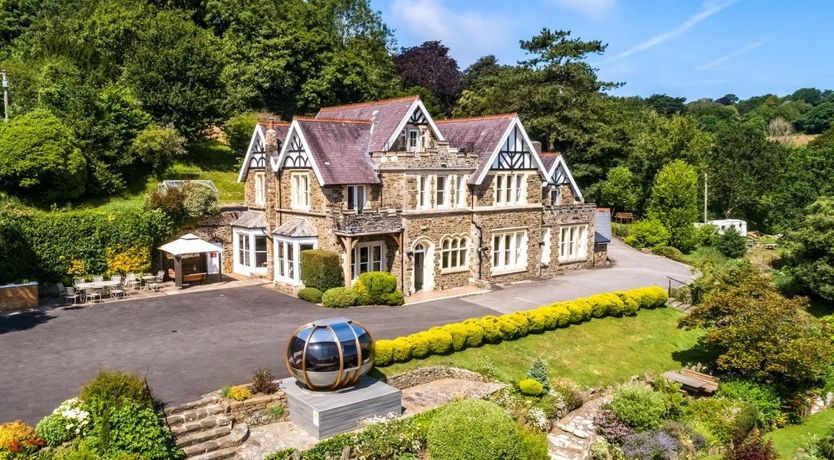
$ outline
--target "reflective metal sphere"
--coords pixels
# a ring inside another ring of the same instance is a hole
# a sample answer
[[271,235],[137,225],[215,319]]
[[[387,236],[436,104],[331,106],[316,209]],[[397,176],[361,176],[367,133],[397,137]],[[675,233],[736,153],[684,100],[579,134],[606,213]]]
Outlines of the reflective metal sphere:
[[347,318],[331,318],[308,323],[296,330],[289,341],[286,354],[286,365],[291,375],[308,388],[314,390],[333,390],[352,386],[358,383],[360,378],[372,368],[374,361],[374,340],[365,327]]

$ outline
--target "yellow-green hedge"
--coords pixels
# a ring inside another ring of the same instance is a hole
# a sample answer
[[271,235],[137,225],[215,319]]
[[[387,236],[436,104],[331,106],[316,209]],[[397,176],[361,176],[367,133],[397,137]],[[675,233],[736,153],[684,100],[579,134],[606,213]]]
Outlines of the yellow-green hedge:
[[529,310],[497,316],[488,315],[480,318],[472,318],[459,323],[452,323],[391,340],[382,339],[376,342],[376,364],[382,366],[397,362],[404,362],[414,358],[424,358],[433,354],[442,354],[461,350],[468,347],[476,347],[484,343],[498,343],[505,340],[513,340],[533,333],[537,333],[606,316],[634,315],[641,308],[651,309],[665,306],[668,299],[666,291],[658,286],[653,286],[625,291],[597,294],[589,297],[559,302]]

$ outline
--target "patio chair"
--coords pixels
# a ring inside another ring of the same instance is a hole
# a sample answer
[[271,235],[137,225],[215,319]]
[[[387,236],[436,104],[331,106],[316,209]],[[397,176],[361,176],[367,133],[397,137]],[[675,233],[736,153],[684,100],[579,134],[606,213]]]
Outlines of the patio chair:
[[116,298],[125,299],[127,295],[127,293],[122,285],[121,284],[119,285],[113,286],[109,288],[109,296],[112,298]]
[[102,300],[102,295],[100,290],[91,289],[85,293],[86,295],[85,294],[86,301],[93,302],[97,302],[95,301],[101,302]]
[[82,295],[78,292],[72,287],[66,287],[63,297],[64,297],[66,303],[70,303],[72,300],[72,304],[81,303],[82,301]]
[[75,278],[73,281],[73,286],[77,288],[78,285],[82,283],[84,283],[87,281],[83,278]]
[[148,288],[152,291],[154,292],[158,292],[161,290],[163,281],[163,276],[161,270],[154,279],[147,284]]
[[122,281],[122,276],[120,275],[112,275],[111,277],[111,281],[113,281],[121,283]]
[[67,302],[67,301],[66,297],[67,293],[66,287],[61,283],[59,281],[56,285],[58,292],[59,301],[63,300],[62,304]]
[[126,274],[125,280],[123,282],[123,286],[129,289],[133,290],[137,290],[141,288],[141,279],[137,278],[134,273],[131,272]]
[[93,282],[99,282],[103,281],[103,276],[101,275],[96,275],[94,276],[93,277]]

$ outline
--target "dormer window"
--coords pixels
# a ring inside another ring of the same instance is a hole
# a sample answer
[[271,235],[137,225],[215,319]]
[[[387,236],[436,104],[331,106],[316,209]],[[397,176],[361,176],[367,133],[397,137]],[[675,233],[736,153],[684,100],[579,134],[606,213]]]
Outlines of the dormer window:
[[347,209],[351,210],[355,210],[360,213],[364,208],[367,201],[367,188],[363,185],[350,185],[346,187],[346,195],[345,193]]
[[408,150],[415,153],[418,149],[419,141],[419,131],[416,129],[410,129],[408,132]]

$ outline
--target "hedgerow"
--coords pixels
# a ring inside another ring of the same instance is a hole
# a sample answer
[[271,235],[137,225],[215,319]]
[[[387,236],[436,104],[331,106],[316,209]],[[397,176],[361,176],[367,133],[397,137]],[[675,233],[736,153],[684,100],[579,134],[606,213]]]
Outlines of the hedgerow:
[[530,310],[496,316],[489,315],[478,318],[472,318],[460,323],[452,323],[391,340],[382,339],[376,342],[377,351],[376,364],[382,366],[397,362],[404,362],[414,358],[423,358],[433,354],[441,354],[479,346],[485,343],[497,343],[522,337],[532,333],[538,333],[586,321],[594,317],[634,315],[639,308],[651,309],[665,306],[668,297],[666,292],[662,287],[654,286],[610,293],[599,294],[570,301],[560,302]]

